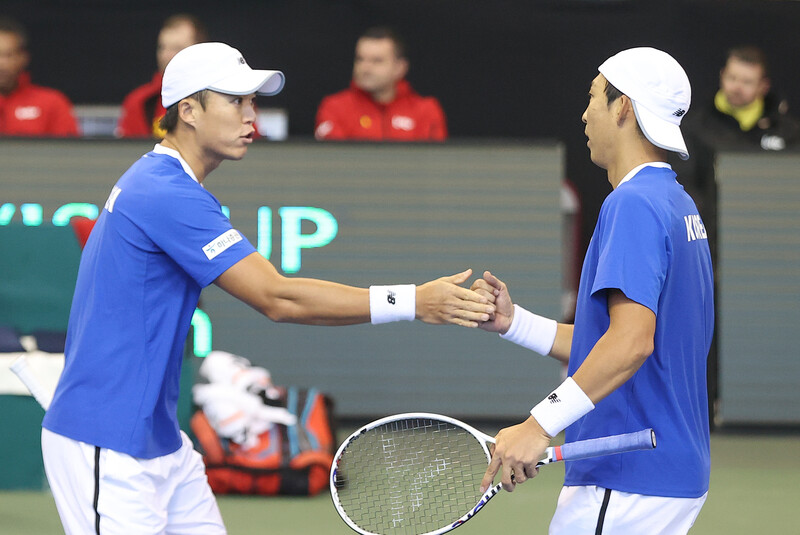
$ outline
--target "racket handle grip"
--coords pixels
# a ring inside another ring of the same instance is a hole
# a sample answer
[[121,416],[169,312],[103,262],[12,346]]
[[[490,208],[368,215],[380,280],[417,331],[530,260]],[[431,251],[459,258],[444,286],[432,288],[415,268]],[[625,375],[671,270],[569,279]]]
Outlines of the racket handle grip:
[[23,355],[16,359],[10,366],[11,371],[17,376],[30,392],[34,398],[42,407],[46,412],[49,407],[53,395],[46,390],[33,373],[28,364],[26,357]]
[[599,456],[622,453],[632,451],[653,449],[657,446],[655,432],[651,428],[636,432],[574,442],[555,447],[547,448],[548,462],[576,460]]

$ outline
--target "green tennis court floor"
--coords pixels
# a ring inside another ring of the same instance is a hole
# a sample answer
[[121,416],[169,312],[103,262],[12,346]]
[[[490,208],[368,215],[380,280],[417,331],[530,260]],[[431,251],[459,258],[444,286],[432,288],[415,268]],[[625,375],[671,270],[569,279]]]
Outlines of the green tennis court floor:
[[[800,534],[800,434],[741,434],[717,433],[712,436],[712,477],[709,497],[692,531],[691,535],[782,534]],[[336,514],[328,494],[324,493],[310,498],[223,496],[218,499],[230,535],[270,534],[287,535],[329,534],[333,535],[353,533]],[[461,535],[507,532],[546,535],[549,519],[554,509],[563,474],[563,466],[554,465],[543,468],[537,478],[522,485],[513,493],[501,493],[481,513],[455,532]],[[35,535],[63,533],[52,498],[48,492],[1,491],[0,496],[0,533],[4,535]]]

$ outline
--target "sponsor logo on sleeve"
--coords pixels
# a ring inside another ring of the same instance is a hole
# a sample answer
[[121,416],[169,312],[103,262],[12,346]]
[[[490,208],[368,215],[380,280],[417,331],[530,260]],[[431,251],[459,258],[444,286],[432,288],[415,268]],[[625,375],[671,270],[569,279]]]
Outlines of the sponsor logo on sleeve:
[[203,251],[207,258],[211,260],[239,241],[243,239],[240,233],[236,229],[232,229],[222,234],[204,246]]

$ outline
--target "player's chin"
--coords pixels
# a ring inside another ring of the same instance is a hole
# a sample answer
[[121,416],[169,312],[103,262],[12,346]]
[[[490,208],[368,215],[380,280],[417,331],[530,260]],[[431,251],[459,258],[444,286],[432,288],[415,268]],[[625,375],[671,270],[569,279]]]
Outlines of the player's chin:
[[229,151],[225,159],[230,160],[237,161],[243,159],[247,151],[246,147],[235,151]]
[[253,140],[242,136],[230,149],[228,152],[228,159],[235,160],[239,160],[243,158],[246,154],[249,146]]

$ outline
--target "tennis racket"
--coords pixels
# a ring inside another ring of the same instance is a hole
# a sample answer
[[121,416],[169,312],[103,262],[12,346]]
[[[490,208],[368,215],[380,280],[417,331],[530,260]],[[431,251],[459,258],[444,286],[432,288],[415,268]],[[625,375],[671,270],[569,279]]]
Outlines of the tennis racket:
[[[382,418],[362,427],[345,440],[336,453],[330,475],[330,487],[334,506],[341,517],[353,530],[364,535],[437,535],[454,529],[472,518],[503,487],[499,483],[481,495],[479,487],[491,456],[487,444],[495,443],[493,438],[458,420],[441,415],[425,413],[407,413]],[[538,467],[555,462],[656,448],[655,434],[650,428],[638,432],[576,442],[547,448],[546,457],[539,462]]]

